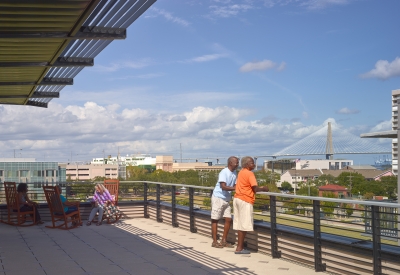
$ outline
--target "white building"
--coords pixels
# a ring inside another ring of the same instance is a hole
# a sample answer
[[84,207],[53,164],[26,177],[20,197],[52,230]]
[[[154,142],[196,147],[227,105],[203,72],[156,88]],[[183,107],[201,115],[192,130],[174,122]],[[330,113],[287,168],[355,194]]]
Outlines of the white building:
[[335,170],[344,169],[345,167],[353,165],[353,160],[329,159],[303,160],[299,159],[301,160],[296,160],[296,165],[295,169],[298,170],[309,170],[318,169]]
[[[398,99],[400,99],[400,89],[396,90],[392,90],[392,128],[393,132],[398,130]],[[392,170],[395,175],[399,174],[398,173],[398,141],[397,137],[392,139]]]

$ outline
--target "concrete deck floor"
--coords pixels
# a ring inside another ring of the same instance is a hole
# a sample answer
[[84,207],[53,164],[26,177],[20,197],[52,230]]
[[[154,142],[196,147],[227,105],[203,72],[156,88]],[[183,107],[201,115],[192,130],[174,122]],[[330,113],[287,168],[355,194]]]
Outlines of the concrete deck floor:
[[49,229],[44,225],[28,227],[16,227],[0,223],[0,275],[52,275],[129,274],[155,274],[159,275],[176,274],[202,275],[221,274],[244,275],[266,274],[281,275],[279,274],[291,275],[316,274],[312,269],[280,259],[273,259],[267,255],[256,253],[248,255],[234,255],[234,248],[226,248],[220,249],[212,248],[210,238],[148,219],[137,219],[125,220],[113,225],[104,224],[100,226],[92,225],[79,227],[71,230]]

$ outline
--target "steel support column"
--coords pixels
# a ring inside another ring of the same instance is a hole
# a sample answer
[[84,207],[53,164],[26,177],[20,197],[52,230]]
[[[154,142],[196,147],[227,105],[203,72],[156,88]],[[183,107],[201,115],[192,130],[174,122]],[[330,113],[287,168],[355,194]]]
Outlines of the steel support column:
[[320,201],[314,199],[313,204],[313,214],[314,236],[314,267],[316,272],[322,272],[326,271],[326,264],[322,263],[322,249],[321,234],[321,230],[320,209]]
[[270,213],[271,233],[271,253],[273,258],[281,258],[281,253],[278,249],[278,238],[277,233],[276,208],[276,196],[270,196]]
[[147,182],[144,182],[143,184],[143,188],[144,204],[144,218],[148,218],[150,217],[148,213],[148,198],[147,200],[148,194],[148,186]]
[[161,200],[160,196],[161,192],[161,188],[160,184],[157,184],[156,187],[156,210],[157,222],[163,222],[162,216],[161,205]]
[[382,274],[381,253],[381,237],[380,239],[381,232],[380,227],[379,206],[372,205],[371,207],[372,221],[372,226],[373,248],[373,267],[374,275]]
[[179,224],[177,220],[177,216],[176,199],[176,186],[172,186],[172,200],[171,204],[172,208],[172,226],[175,227],[179,227]]
[[195,227],[195,223],[194,206],[194,188],[190,187],[189,188],[189,202],[190,220],[190,231],[193,233],[197,233],[197,228]]

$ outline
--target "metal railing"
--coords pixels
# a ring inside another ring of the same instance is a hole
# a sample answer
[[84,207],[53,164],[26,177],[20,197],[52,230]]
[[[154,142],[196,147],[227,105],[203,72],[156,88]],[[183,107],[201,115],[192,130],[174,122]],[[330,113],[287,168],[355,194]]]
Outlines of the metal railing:
[[[264,192],[256,194],[256,201],[254,205],[254,226],[255,230],[253,234],[247,234],[246,243],[249,249],[257,250],[262,253],[270,254],[274,258],[282,258],[313,267],[316,272],[325,271],[336,274],[396,274],[400,273],[399,215],[400,204],[396,203],[317,197],[301,196],[277,193]],[[119,204],[135,201],[143,203],[143,217],[152,218],[160,222],[168,223],[175,227],[183,227],[194,233],[210,235],[210,212],[212,187],[207,187],[155,182],[122,181],[119,188]],[[83,202],[91,199],[94,191],[94,183],[60,183],[68,200],[78,200]],[[40,184],[29,184],[30,195],[33,199],[43,203],[43,192]],[[0,204],[5,204],[3,186],[0,185]],[[235,241],[235,236],[232,232],[230,240]]]

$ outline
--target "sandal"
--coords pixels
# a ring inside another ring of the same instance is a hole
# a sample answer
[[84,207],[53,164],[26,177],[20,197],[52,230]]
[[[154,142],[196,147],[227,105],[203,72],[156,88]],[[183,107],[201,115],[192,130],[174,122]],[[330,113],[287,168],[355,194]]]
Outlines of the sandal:
[[89,226],[91,225],[91,221],[87,221],[86,225]]
[[221,245],[224,247],[229,248],[233,248],[234,247],[231,243],[225,242],[221,242]]
[[222,246],[219,242],[213,242],[212,245],[212,247],[217,248],[223,248],[223,244]]

